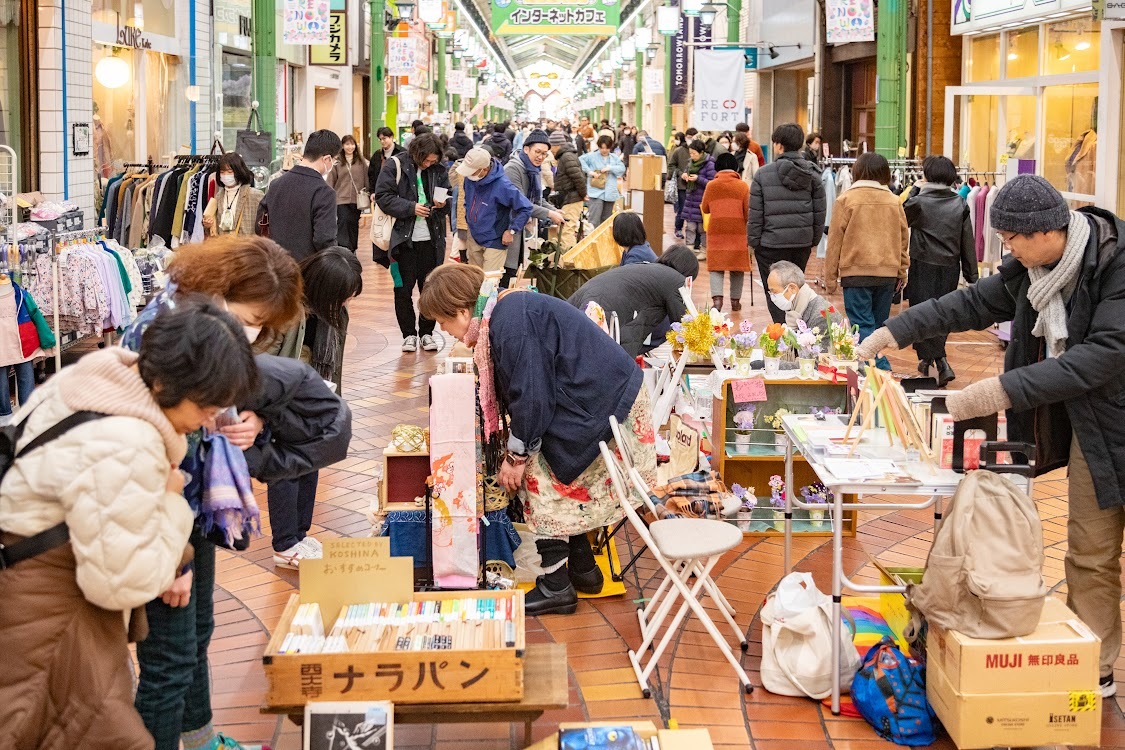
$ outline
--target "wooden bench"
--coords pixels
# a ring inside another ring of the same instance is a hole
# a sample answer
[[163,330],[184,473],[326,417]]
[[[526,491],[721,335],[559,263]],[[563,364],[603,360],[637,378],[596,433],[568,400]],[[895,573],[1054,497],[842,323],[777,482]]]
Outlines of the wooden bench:
[[[524,747],[532,743],[532,723],[548,710],[567,708],[569,702],[568,671],[565,644],[528,644],[524,658],[524,696],[522,700],[512,703],[396,704],[394,708],[396,724],[414,724],[520,722],[524,724]],[[292,721],[299,726],[303,724],[304,706],[266,706],[261,707],[261,712],[268,714],[287,714]]]

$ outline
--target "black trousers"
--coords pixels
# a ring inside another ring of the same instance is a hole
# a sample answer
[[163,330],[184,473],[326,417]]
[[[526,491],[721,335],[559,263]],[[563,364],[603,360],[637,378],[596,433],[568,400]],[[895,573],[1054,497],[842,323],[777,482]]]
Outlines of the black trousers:
[[275,552],[287,551],[305,538],[312,524],[319,473],[315,471],[298,478],[270,482],[267,487],[267,498],[272,536],[272,546]]
[[356,204],[338,204],[337,209],[337,222],[338,226],[337,245],[345,247],[356,253],[358,244],[360,212]]
[[[766,286],[770,268],[774,263],[782,260],[792,262],[804,271],[813,248],[770,248],[762,247],[755,250],[755,258],[757,263],[762,284]],[[773,303],[766,288],[766,301],[773,323],[785,323],[785,313]]]
[[[912,258],[908,283],[903,295],[912,306],[919,304],[931,299],[936,299],[957,289],[960,278],[960,268],[957,264],[946,266],[932,264],[916,260]],[[932,361],[946,357],[946,346],[947,336],[942,335],[914,342],[913,347],[920,361]]]
[[436,323],[417,313],[414,306],[413,294],[415,285],[420,293],[429,274],[436,266],[436,249],[432,241],[410,243],[400,246],[397,250],[398,269],[402,282],[401,286],[394,289],[394,297],[396,316],[403,337],[432,335]]

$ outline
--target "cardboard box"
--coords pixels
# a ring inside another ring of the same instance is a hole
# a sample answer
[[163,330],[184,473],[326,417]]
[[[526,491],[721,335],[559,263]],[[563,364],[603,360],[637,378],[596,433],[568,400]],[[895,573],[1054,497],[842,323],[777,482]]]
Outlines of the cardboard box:
[[1094,690],[1021,693],[963,694],[956,691],[946,673],[931,663],[927,665],[927,695],[930,703],[956,746],[961,750],[972,750],[1001,746],[1022,747],[1044,745],[1099,745],[1102,727],[1100,694],[1094,682]]
[[1100,641],[1059,599],[1048,597],[1037,629],[1028,636],[998,640],[975,639],[955,631],[945,630],[930,624],[927,642],[927,669],[937,669],[945,675],[952,689],[962,694],[1023,693],[1048,693],[1095,690],[1098,684]]
[[628,190],[662,190],[661,182],[665,163],[664,158],[657,155],[638,154],[629,156],[629,164],[626,177]]

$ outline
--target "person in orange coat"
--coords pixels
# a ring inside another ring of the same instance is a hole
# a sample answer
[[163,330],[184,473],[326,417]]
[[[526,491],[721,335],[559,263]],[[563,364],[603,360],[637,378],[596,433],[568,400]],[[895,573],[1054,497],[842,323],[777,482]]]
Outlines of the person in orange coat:
[[701,204],[702,214],[709,214],[707,234],[707,266],[710,273],[710,283],[713,306],[720,311],[723,307],[724,273],[730,272],[731,309],[736,312],[741,310],[740,302],[745,272],[750,271],[750,255],[745,232],[749,208],[749,186],[740,177],[738,160],[733,154],[723,153],[716,160],[716,176],[706,187]]

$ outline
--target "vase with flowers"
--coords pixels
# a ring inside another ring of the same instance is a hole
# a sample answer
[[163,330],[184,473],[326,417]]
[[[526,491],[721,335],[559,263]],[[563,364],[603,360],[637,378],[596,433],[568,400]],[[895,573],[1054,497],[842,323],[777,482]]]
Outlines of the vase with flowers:
[[815,504],[823,507],[808,509],[810,524],[813,528],[822,528],[824,516],[826,506],[832,501],[833,495],[823,483],[815,482],[801,489],[802,498],[806,504]]
[[846,317],[842,318],[842,322],[835,322],[836,309],[831,306],[823,312],[827,322],[827,332],[830,344],[830,351],[829,364],[838,370],[849,369],[855,370],[859,368],[856,359],[856,347],[859,342],[859,333],[858,326],[851,325]]
[[765,376],[769,378],[777,377],[780,371],[780,356],[791,349],[794,342],[792,334],[784,324],[778,323],[772,323],[760,334],[758,342],[763,352]]
[[748,376],[751,372],[751,358],[754,347],[758,339],[758,335],[753,330],[751,324],[747,321],[741,321],[739,332],[733,335],[731,342],[734,352],[735,368],[737,375]]
[[733,419],[735,426],[735,440],[736,452],[741,455],[748,455],[750,451],[756,408],[754,405],[743,406],[735,415]]
[[740,503],[736,518],[736,522],[737,528],[742,531],[750,531],[753,520],[753,513],[756,507],[757,501],[754,487],[744,487],[736,483],[731,486],[731,493]]
[[787,440],[782,430],[782,418],[791,412],[784,407],[779,409],[771,415],[768,415],[763,418],[775,431],[774,437],[775,449],[783,453],[786,450]]
[[797,329],[793,335],[798,353],[799,375],[800,379],[810,379],[815,377],[816,369],[816,358],[821,352],[819,327],[809,327],[804,320],[798,320]]
[[773,521],[775,529],[782,531],[784,530],[784,514],[786,506],[785,495],[785,485],[783,480],[780,475],[772,475],[769,480],[768,484],[771,491],[770,504],[773,509]]

